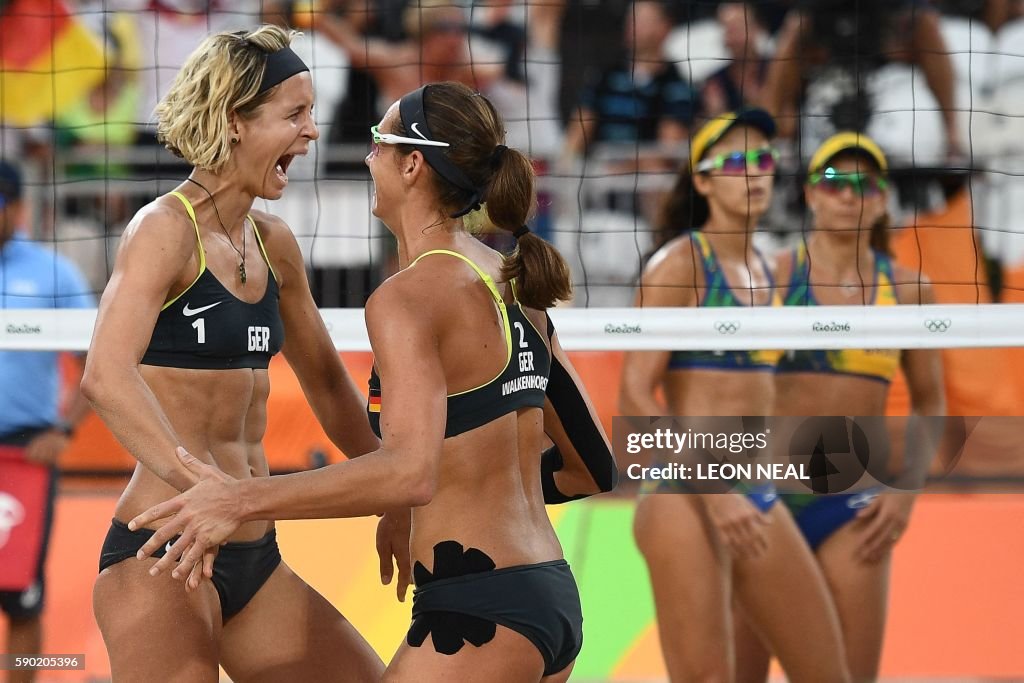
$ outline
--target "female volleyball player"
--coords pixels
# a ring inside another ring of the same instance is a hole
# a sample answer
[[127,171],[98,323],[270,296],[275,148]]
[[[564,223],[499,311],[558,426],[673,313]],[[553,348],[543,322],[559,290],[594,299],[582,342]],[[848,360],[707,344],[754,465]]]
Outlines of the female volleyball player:
[[[733,597],[778,654],[790,681],[846,681],[846,675],[838,622],[830,605],[826,587],[792,520],[771,491],[701,495],[663,484],[664,495],[642,495],[638,504],[634,529],[637,543],[647,562],[653,588],[663,655],[672,681],[708,680],[731,681],[735,670],[731,607]],[[683,234],[667,243],[654,255],[643,272],[636,302],[641,306],[762,306],[779,304],[768,264],[752,247],[751,234],[771,202],[776,158],[771,143],[775,122],[762,110],[741,110],[711,120],[693,137],[689,167],[682,172],[667,206],[666,221]],[[782,352],[762,351],[627,352],[622,375],[621,411],[634,415],[735,416],[769,415],[774,399],[774,370]],[[762,590],[768,584],[789,586],[791,593]],[[658,389],[664,390],[665,407],[655,398]]]
[[[804,194],[813,217],[813,230],[802,244],[778,260],[778,281],[785,284],[785,305],[889,305],[934,303],[932,287],[922,275],[892,263],[888,248],[888,161],[879,146],[866,135],[849,132],[830,137],[811,157]],[[870,490],[847,494],[820,496],[797,494],[782,495],[826,578],[840,621],[850,670],[855,682],[877,680],[884,633],[891,551],[908,524],[914,495],[887,492],[878,496]],[[940,353],[934,349],[791,351],[779,361],[775,415],[884,415],[890,381],[901,367],[906,378],[915,415],[942,415],[945,411]],[[747,624],[739,624],[740,681],[765,681],[769,656]],[[761,587],[788,600],[798,592],[774,582]]]
[[[134,525],[175,515],[142,550],[144,554],[171,545],[156,567],[186,577],[185,568],[249,520],[360,516],[412,507],[411,551],[416,585],[412,626],[384,676],[387,681],[566,681],[582,644],[582,619],[577,588],[544,508],[544,502],[560,502],[612,489],[617,473],[606,436],[544,310],[570,295],[569,271],[559,252],[523,227],[535,200],[532,166],[521,153],[504,145],[504,124],[490,101],[459,83],[429,84],[400,98],[372,131],[374,145],[366,160],[376,188],[373,210],[397,237],[401,270],[373,293],[365,313],[375,361],[368,404],[369,417],[383,438],[377,453],[314,471],[260,479],[234,479],[185,457],[202,481],[184,494],[137,517]],[[485,203],[490,221],[518,238],[517,250],[506,259],[465,232],[461,217]],[[555,445],[543,453],[546,434]]]
[[278,218],[250,209],[256,197],[277,199],[286,188],[289,162],[319,136],[311,115],[313,92],[307,68],[289,47],[292,36],[274,26],[251,32],[210,36],[189,58],[157,111],[161,140],[196,167],[187,180],[140,211],[124,233],[112,278],[103,296],[82,388],[103,420],[140,463],[119,502],[103,546],[93,605],[110,657],[113,680],[218,681],[220,663],[234,680],[329,680],[362,682],[379,678],[384,664],[352,626],[325,600],[281,562],[272,525],[260,520],[241,525],[194,568],[197,574],[205,567],[213,580],[188,595],[170,577],[150,578],[151,559],[140,563],[133,558],[154,532],[149,528],[128,529],[127,522],[151,506],[193,486],[198,478],[174,454],[181,445],[218,471],[239,479],[265,478],[269,469],[260,443],[265,430],[269,358],[282,349],[327,433],[345,452],[355,455],[373,450],[379,445],[362,413],[362,398],[341,364],[312,299],[295,237]]

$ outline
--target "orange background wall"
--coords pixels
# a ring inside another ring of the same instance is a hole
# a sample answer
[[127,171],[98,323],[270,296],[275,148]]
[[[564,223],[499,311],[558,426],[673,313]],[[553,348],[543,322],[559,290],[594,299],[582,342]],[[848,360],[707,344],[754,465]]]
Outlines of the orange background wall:
[[[1024,581],[1019,577],[1024,558],[1024,495],[928,495],[921,497],[905,537],[895,549],[888,628],[883,659],[883,677],[925,680],[972,677],[1024,681],[1021,615],[1024,611]],[[278,527],[283,558],[304,578],[343,611],[384,658],[388,660],[408,627],[409,605],[396,602],[392,588],[380,586],[374,544],[375,519],[281,522]],[[86,681],[109,676],[109,663],[91,611],[91,587],[97,571],[98,552],[115,503],[115,494],[72,490],[60,498],[48,568],[49,592],[45,621],[47,653],[85,653],[88,671],[47,674],[41,681]],[[664,676],[654,625],[621,662],[609,680],[650,680]],[[615,635],[616,624],[587,618],[588,639],[592,646]],[[580,505],[631,506],[629,500],[575,504]],[[586,560],[571,557],[576,572],[585,572]],[[630,543],[615,539],[612,545],[635,553]],[[621,581],[646,581],[646,576],[628,576]],[[595,563],[601,550],[591,548]]]

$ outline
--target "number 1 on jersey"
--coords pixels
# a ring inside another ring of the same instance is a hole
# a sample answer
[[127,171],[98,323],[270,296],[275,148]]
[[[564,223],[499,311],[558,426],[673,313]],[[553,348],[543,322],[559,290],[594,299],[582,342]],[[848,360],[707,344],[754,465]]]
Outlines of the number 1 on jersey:
[[198,318],[193,322],[192,327],[197,330],[197,344],[205,344],[205,325],[204,318]]

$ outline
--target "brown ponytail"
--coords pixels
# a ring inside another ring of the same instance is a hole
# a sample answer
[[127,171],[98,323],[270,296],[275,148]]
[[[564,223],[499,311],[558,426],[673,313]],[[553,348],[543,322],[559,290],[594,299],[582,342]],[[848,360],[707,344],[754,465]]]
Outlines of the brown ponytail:
[[[523,231],[518,235],[516,249],[506,257],[501,270],[502,279],[506,281],[516,280],[518,296],[523,304],[536,309],[547,309],[559,301],[569,301],[572,293],[569,267],[564,258],[553,245],[529,231]],[[535,203],[533,166],[519,150],[505,149],[499,153],[494,174],[489,187],[486,207],[489,218],[496,227],[516,234],[524,226]]]

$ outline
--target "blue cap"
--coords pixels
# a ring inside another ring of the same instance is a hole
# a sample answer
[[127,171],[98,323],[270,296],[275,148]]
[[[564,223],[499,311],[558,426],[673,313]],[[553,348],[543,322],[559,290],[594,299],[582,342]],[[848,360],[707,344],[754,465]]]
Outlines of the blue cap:
[[9,202],[20,199],[22,192],[22,184],[21,175],[16,167],[4,160],[0,160],[0,206]]

